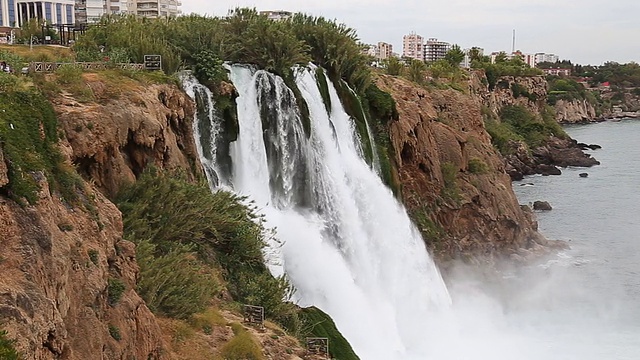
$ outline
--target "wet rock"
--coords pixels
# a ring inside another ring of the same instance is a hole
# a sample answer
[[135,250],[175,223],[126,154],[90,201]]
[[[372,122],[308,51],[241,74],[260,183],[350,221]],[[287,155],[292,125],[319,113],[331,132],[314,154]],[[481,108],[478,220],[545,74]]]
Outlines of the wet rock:
[[590,148],[588,149],[595,150],[603,148],[599,145],[595,144],[591,144],[586,147]]
[[536,166],[536,172],[543,175],[543,176],[556,175],[561,175],[562,171],[558,168],[552,165],[543,164]]
[[588,177],[588,173],[581,173],[578,175],[582,178],[586,178]]
[[541,211],[548,211],[552,210],[552,206],[546,201],[535,201],[533,205],[534,210]]

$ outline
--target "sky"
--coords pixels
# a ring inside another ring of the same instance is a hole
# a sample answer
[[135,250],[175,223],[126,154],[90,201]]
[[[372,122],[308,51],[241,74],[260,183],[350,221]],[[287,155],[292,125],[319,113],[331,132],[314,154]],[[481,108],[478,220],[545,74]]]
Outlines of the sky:
[[402,53],[402,36],[414,32],[426,38],[436,38],[465,48],[476,46],[484,48],[486,54],[495,51],[510,51],[512,46],[512,32],[516,29],[516,49],[526,53],[546,52],[556,54],[575,63],[598,65],[608,61],[624,63],[632,61],[640,62],[640,1],[634,0],[375,0],[182,0],[184,14],[195,13],[219,16],[227,14],[228,10],[237,7],[248,7],[260,10],[284,10],[311,14],[337,20],[357,30],[360,40],[367,43],[387,42],[393,44],[395,52]]

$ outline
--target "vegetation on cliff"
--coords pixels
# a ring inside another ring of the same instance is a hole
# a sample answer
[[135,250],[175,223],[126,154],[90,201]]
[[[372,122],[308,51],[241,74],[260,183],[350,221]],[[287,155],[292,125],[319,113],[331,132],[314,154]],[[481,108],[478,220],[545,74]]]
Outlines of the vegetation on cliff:
[[43,173],[47,180],[52,191],[59,193],[64,200],[70,203],[75,203],[83,192],[83,185],[79,178],[64,162],[61,154],[57,147],[60,134],[58,133],[56,116],[51,105],[42,94],[35,90],[18,90],[0,93],[0,148],[4,154],[8,169],[9,183],[1,190],[11,198],[22,203],[23,199],[33,205],[37,200],[37,192],[40,190],[37,173]]
[[20,356],[14,347],[14,341],[9,339],[6,331],[0,329],[0,359],[5,360],[19,360]]
[[213,297],[224,287],[237,302],[264,306],[267,316],[286,325],[290,325],[287,318],[292,312],[292,305],[287,302],[291,288],[286,280],[272,277],[265,266],[262,251],[270,234],[264,227],[262,217],[258,215],[255,208],[245,205],[246,199],[224,191],[212,193],[206,183],[190,183],[182,176],[151,170],[144,173],[137,182],[122,192],[117,203],[123,214],[125,237],[139,245],[137,251],[142,274],[138,287],[141,295],[155,311],[171,317],[186,318],[204,309]]
[[315,307],[309,307],[311,308],[306,308],[301,311],[301,317],[310,329],[309,330],[310,336],[328,338],[330,344],[329,349],[331,357],[335,359],[346,360],[359,360],[359,357],[357,356],[348,342],[336,328],[335,324],[329,316],[321,310]]
[[541,146],[552,136],[563,138],[567,136],[562,128],[555,120],[553,108],[546,106],[540,115],[536,115],[523,106],[517,105],[510,105],[502,108],[499,114],[499,118],[495,118],[487,108],[483,112],[486,131],[490,134],[492,143],[503,155],[507,155],[512,151],[511,146],[511,141],[522,141],[531,149]]

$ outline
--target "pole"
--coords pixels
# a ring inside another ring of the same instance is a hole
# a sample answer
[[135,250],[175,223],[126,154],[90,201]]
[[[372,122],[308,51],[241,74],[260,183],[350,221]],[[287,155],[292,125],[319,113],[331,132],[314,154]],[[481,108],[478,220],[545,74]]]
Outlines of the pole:
[[516,37],[516,31],[514,28],[513,32],[512,43],[512,53],[516,52],[515,51]]

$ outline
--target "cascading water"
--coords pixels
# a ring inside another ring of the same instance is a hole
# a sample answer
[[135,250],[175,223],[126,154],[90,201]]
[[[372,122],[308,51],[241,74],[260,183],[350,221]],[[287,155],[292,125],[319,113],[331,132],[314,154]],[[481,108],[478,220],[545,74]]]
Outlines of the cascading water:
[[[239,93],[237,100],[239,131],[237,140],[231,144],[232,176],[229,181],[235,191],[251,197],[264,212],[269,226],[275,227],[282,246],[277,248],[278,261],[270,266],[275,275],[285,272],[297,290],[296,301],[302,306],[314,305],[331,315],[339,329],[363,360],[424,359],[429,352],[425,341],[424,326],[430,322],[433,309],[447,307],[450,301],[446,288],[418,233],[403,208],[363,159],[359,151],[353,122],[343,109],[338,95],[328,79],[332,108],[328,114],[322,100],[314,71],[306,69],[297,70],[296,83],[309,108],[311,133],[307,138],[294,94],[278,76],[242,66],[231,66],[230,77]],[[198,141],[208,142],[207,137],[197,136]],[[205,101],[196,94],[195,99],[200,102]]]
[[221,126],[222,121],[216,112],[211,91],[205,86],[200,84],[193,76],[186,74],[182,77],[183,87],[189,96],[195,100],[197,106],[196,117],[193,125],[194,135],[196,139],[196,144],[200,159],[206,173],[209,184],[212,189],[220,186],[230,185],[221,176],[222,172],[218,163],[217,145],[220,140]]

